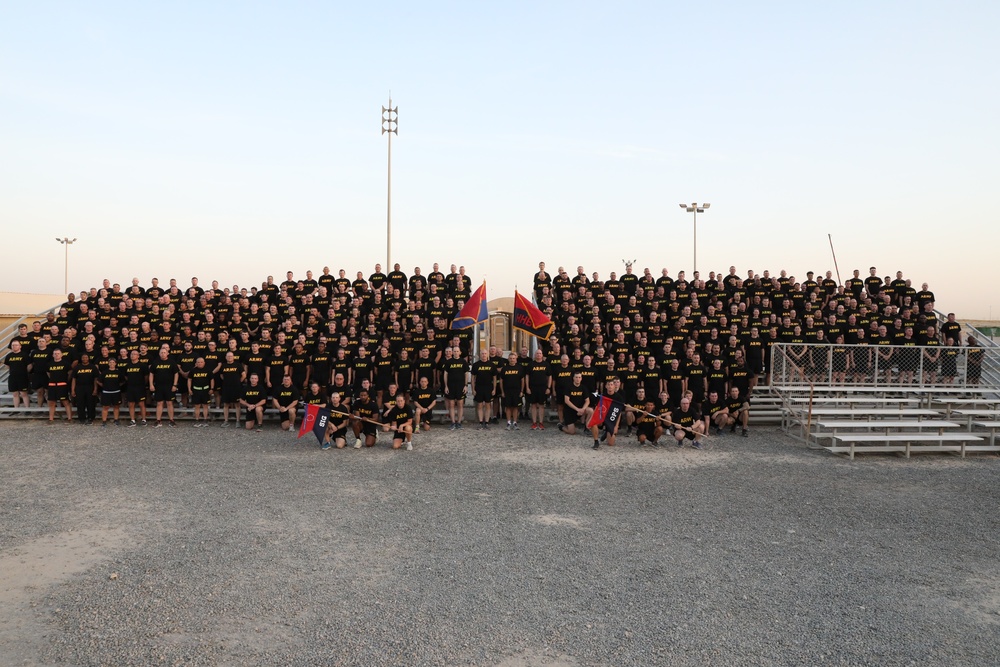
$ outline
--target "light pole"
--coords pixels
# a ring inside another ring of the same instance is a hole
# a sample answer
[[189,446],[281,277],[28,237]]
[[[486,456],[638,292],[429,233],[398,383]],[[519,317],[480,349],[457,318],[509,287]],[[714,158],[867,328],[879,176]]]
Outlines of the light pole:
[[693,263],[692,276],[697,270],[697,213],[703,213],[710,207],[709,203],[700,204],[694,203],[689,205],[681,203],[680,207],[690,213],[693,213],[694,234],[693,239]]
[[70,239],[68,237],[62,238],[57,237],[56,240],[64,245],[65,250],[64,271],[64,294],[68,294],[68,251],[69,245],[73,243],[77,240],[76,238]]
[[391,153],[392,137],[395,133],[398,137],[398,107],[393,107],[390,93],[388,107],[382,106],[382,134],[388,134],[387,187],[387,250],[386,271],[390,271],[392,266],[391,259]]

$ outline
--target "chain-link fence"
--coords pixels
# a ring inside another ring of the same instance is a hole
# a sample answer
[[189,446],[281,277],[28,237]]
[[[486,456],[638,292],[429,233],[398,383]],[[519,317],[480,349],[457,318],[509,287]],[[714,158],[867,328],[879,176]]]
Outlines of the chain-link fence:
[[842,385],[899,387],[997,387],[995,370],[1000,368],[1000,347],[964,347],[933,345],[857,345],[780,343],[772,346],[772,384],[787,386],[807,386],[811,384],[829,386]]

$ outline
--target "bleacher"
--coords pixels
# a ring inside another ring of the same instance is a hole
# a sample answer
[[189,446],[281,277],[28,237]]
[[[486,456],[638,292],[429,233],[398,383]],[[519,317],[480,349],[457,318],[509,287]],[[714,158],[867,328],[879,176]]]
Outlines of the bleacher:
[[[773,391],[780,397],[783,430],[811,447],[854,458],[857,454],[892,453],[908,457],[917,453],[950,453],[963,457],[967,454],[1000,452],[996,436],[1000,428],[1000,384],[992,370],[1000,359],[1000,348],[990,346],[985,349],[984,371],[977,383],[970,382],[967,369],[958,364],[958,376],[949,382],[927,381],[926,369],[913,369],[915,380],[909,384],[901,381],[908,377],[898,366],[901,357],[891,357],[886,368],[872,367],[867,374],[856,373],[849,383],[835,384],[803,367],[801,360],[809,357],[792,345],[777,345],[772,356]],[[812,347],[808,352],[827,353],[832,346]]]

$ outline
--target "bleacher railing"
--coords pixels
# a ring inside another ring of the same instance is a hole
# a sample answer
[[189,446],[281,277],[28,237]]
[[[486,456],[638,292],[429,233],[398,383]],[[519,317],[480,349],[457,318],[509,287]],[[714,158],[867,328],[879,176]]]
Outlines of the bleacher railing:
[[938,346],[805,344],[782,343],[772,346],[771,365],[771,383],[786,388],[832,387],[841,386],[899,389],[948,388],[1000,390],[990,370],[1000,366],[1000,347],[990,346],[964,347]]

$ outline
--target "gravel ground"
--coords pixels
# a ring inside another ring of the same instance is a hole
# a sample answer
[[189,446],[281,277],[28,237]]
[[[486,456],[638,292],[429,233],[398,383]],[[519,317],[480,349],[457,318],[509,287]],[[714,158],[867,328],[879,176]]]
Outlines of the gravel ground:
[[770,428],[712,439],[706,451],[639,448],[634,439],[592,452],[587,438],[546,432],[465,429],[418,434],[414,451],[391,451],[384,440],[373,450],[320,451],[314,441],[269,427],[261,434],[218,428],[134,429],[8,421],[0,426],[0,657],[2,665],[540,665],[996,665],[1000,649],[1000,579],[996,565],[999,458],[866,456],[853,462],[804,448]]

